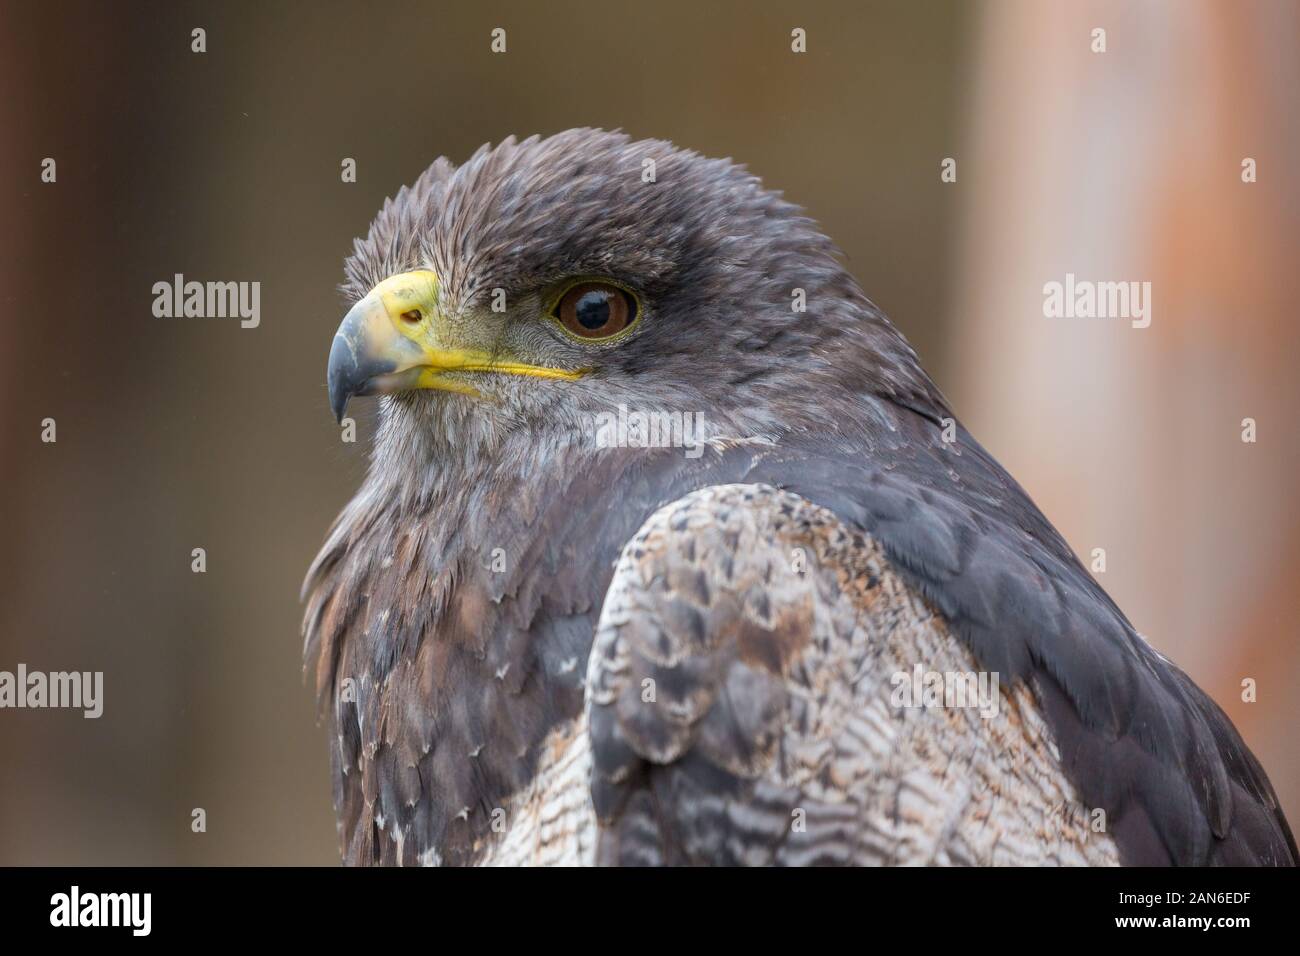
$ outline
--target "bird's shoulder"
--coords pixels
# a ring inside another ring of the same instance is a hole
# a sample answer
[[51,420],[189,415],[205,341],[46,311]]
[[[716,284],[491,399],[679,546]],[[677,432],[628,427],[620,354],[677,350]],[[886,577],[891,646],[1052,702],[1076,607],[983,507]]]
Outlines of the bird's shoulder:
[[[769,484],[721,484],[690,493],[655,512],[623,549],[606,596],[589,664],[586,718],[592,746],[592,797],[601,825],[597,859],[612,863],[683,863],[1115,862],[1114,842],[1096,831],[1060,767],[1051,734],[1026,686],[998,688],[926,600],[898,574],[878,541],[812,501]],[[957,681],[967,699],[928,706],[911,692],[937,680]]]

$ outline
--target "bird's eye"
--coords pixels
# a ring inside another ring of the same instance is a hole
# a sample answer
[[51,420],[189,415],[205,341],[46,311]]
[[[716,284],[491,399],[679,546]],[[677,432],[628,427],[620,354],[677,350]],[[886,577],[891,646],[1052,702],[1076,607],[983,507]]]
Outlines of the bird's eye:
[[401,313],[401,318],[405,321],[412,324],[420,322],[422,318],[422,315],[419,309],[413,309],[405,312]]
[[637,301],[630,292],[608,283],[596,282],[584,282],[573,286],[562,295],[552,314],[569,332],[581,338],[593,340],[608,338],[628,328],[637,317]]

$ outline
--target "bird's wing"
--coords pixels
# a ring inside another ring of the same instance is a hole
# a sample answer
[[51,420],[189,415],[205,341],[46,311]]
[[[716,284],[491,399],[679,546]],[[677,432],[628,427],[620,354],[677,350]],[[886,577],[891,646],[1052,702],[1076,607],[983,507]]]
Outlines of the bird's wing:
[[596,860],[616,864],[1015,863],[1109,864],[1118,862],[1118,850],[1097,814],[1081,803],[1061,767],[1055,741],[1026,684],[997,685],[932,607],[896,573],[876,540],[804,498],[763,484],[729,484],[699,490],[657,511],[622,552],[603,608],[588,670],[587,717],[592,753],[592,796],[600,826]]
[[822,505],[853,526],[871,531],[903,578],[932,603],[984,667],[1030,685],[1058,744],[1064,769],[1087,805],[1105,809],[1107,830],[1119,845],[1123,863],[1141,865],[1296,865],[1297,847],[1266,775],[1222,710],[1181,671],[1143,640],[1021,488],[960,425],[954,443],[942,441],[938,427],[900,409],[891,422],[895,447],[878,447],[864,468],[833,454],[805,459],[783,485]]

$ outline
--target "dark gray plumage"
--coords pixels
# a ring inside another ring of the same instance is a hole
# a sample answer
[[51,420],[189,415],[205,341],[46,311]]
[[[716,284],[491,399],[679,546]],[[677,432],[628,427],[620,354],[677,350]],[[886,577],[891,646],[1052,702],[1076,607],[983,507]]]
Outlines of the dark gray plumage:
[[[386,391],[370,474],[336,523],[307,580],[306,653],[331,729],[341,843],[347,863],[480,862],[500,851],[523,799],[551,779],[558,732],[581,743],[595,796],[598,852],[574,834],[577,857],[608,862],[901,862],[890,847],[850,852],[866,824],[840,823],[783,859],[791,834],[771,832],[762,803],[791,799],[770,779],[789,754],[767,731],[710,738],[710,711],[693,715],[689,700],[742,705],[716,682],[743,678],[772,714],[736,725],[791,733],[810,664],[768,606],[754,620],[723,600],[762,546],[732,555],[715,542],[684,565],[654,563],[693,550],[691,532],[661,528],[662,560],[630,544],[655,512],[700,489],[742,484],[741,497],[707,504],[720,522],[734,507],[793,510],[835,542],[836,565],[817,569],[819,595],[839,595],[862,569],[855,555],[877,549],[914,596],[887,589],[928,630],[1020,690],[1049,727],[1063,793],[1106,814],[1106,832],[1126,864],[1295,863],[1296,847],[1264,773],[1221,711],[1182,672],[1148,647],[1023,492],[960,425],[953,444],[940,437],[951,411],[903,338],[864,296],[816,225],[736,165],[615,133],[579,130],[481,150],[459,169],[442,159],[385,206],[347,264],[346,296],[360,304],[388,277],[422,269],[437,277],[437,326],[422,341],[577,375],[567,379],[444,369],[436,389],[382,387],[368,370],[365,391]],[[600,277],[634,290],[643,310],[636,327],[612,344],[578,342],[544,321],[548,301],[572,277]],[[701,413],[713,444],[696,460],[676,449],[594,448],[590,422],[620,407]],[[673,731],[664,710],[619,710],[620,667],[653,670],[682,694]],[[636,587],[638,568],[690,569],[689,591],[637,594],[620,620],[606,598],[621,554],[620,593]],[[825,637],[831,643],[880,625],[878,591],[863,590]],[[685,640],[680,654],[653,666],[635,646]],[[984,861],[983,851],[943,847],[929,859]],[[805,290],[807,312],[791,311],[792,290]],[[599,624],[604,655],[586,665]],[[361,376],[354,362],[330,384]],[[505,311],[492,310],[495,289],[504,292]]]

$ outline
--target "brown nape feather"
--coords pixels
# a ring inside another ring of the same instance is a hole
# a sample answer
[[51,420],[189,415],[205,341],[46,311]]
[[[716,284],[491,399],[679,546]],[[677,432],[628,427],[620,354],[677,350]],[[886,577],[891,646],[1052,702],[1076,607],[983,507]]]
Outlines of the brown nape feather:
[[[537,788],[591,762],[604,821],[601,853],[608,858],[706,862],[767,859],[760,845],[720,848],[717,809],[761,827],[773,793],[758,794],[756,758],[780,762],[822,748],[831,767],[850,745],[837,736],[757,737],[754,753],[661,749],[652,712],[625,714],[620,732],[594,709],[589,733],[583,721],[588,659],[619,556],[654,513],[690,493],[722,484],[761,485],[793,494],[838,522],[850,543],[834,555],[836,589],[861,588],[860,573],[891,580],[888,615],[928,608],[933,630],[872,625],[838,649],[820,647],[798,613],[770,621],[769,633],[735,637],[753,675],[776,681],[750,702],[798,693],[802,677],[861,640],[920,657],[930,643],[897,650],[898,635],[927,633],[950,661],[971,660],[1014,690],[1025,760],[1039,792],[1105,812],[1106,833],[1122,863],[1295,863],[1296,846],[1265,775],[1225,716],[1183,673],[1147,646],[1023,491],[959,424],[953,443],[942,440],[948,407],[903,338],[865,297],[815,224],[737,165],[620,134],[577,130],[483,149],[459,168],[442,159],[383,209],[347,264],[345,292],[353,301],[386,276],[419,267],[439,276],[438,310],[463,326],[500,321],[503,337],[551,367],[588,370],[580,380],[560,382],[472,372],[483,399],[423,391],[385,399],[370,474],[331,532],[304,585],[306,655],[330,729],[340,839],[346,863],[463,863],[530,858],[520,820],[542,829]],[[547,294],[571,276],[607,277],[636,292],[644,313],[634,332],[609,347],[582,346],[556,333],[540,313]],[[587,425],[619,407],[698,414],[708,446],[697,459],[679,449],[597,448]],[[681,546],[700,545],[697,587],[717,597],[729,573],[751,572],[786,531],[743,547],[687,530]],[[686,641],[696,623],[685,606],[667,608],[645,593],[620,597],[631,617],[609,633],[661,633],[668,643]],[[958,738],[934,735],[977,802],[995,763],[956,756],[980,753],[990,728],[973,727]],[[854,861],[869,829],[840,832],[811,856]],[[710,604],[700,642],[738,635],[743,617]],[[998,859],[961,832],[948,861]],[[1074,860],[1065,831],[1037,845],[1040,859]],[[838,702],[860,691],[834,679],[810,686]],[[747,698],[737,691],[716,718],[740,717]],[[487,300],[503,289],[510,311],[494,320]],[[856,785],[884,794],[889,770]],[[692,670],[688,684],[718,696],[706,676]],[[807,312],[791,310],[794,289],[805,292]],[[1035,843],[1019,841],[1016,858],[1033,859]],[[827,590],[813,619],[837,606]]]

